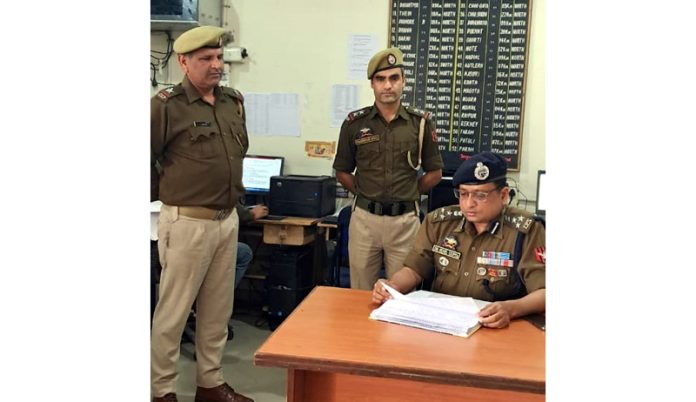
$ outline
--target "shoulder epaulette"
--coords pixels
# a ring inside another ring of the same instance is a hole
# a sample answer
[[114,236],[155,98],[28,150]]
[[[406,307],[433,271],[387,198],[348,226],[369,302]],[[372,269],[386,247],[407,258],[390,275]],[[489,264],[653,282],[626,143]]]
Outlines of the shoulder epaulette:
[[222,92],[234,98],[239,100],[243,103],[244,102],[244,98],[241,92],[233,88],[227,87],[222,87]]
[[366,116],[370,110],[371,110],[372,106],[369,106],[350,112],[346,118],[345,121],[352,121],[362,116]]
[[408,112],[417,116],[425,118],[427,121],[430,117],[430,112],[426,111],[410,106],[405,106],[405,108]]
[[172,96],[177,94],[176,90],[175,92],[176,87],[170,87],[160,90],[156,95],[157,99],[158,99],[164,102],[167,102]]
[[441,207],[429,213],[432,217],[432,222],[436,222],[452,220],[461,220],[463,216],[459,205],[451,205],[449,206]]
[[532,227],[534,223],[534,219],[532,214],[526,211],[515,208],[509,208],[505,211],[503,219],[506,224],[525,234],[529,232]]

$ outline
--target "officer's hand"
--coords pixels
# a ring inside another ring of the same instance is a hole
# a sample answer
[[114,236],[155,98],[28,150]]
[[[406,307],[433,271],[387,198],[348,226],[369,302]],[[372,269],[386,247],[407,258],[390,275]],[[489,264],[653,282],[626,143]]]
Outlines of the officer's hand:
[[380,305],[392,297],[388,292],[382,285],[383,280],[388,285],[398,290],[392,283],[387,280],[381,279],[376,282],[373,287],[372,297],[372,301]]
[[254,216],[254,220],[262,218],[268,215],[268,207],[264,205],[257,205],[250,209],[253,216]]
[[502,302],[495,302],[486,306],[478,313],[479,319],[483,326],[491,328],[505,328],[510,324],[511,315],[506,303]]

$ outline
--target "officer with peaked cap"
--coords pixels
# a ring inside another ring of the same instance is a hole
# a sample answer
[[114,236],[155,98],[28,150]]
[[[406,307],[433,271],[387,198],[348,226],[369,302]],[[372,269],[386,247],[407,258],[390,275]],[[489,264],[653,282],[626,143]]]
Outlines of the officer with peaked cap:
[[239,220],[235,207],[243,193],[242,179],[242,162],[249,146],[242,95],[235,89],[218,86],[223,73],[222,47],[227,41],[225,31],[220,27],[204,26],[186,31],[177,38],[173,47],[184,76],[180,84],[161,91],[151,99],[151,162],[152,198],[162,200],[158,229],[158,247],[162,269],[159,287],[159,299],[153,316],[151,342],[151,382],[153,402],[176,401],[177,362],[182,333],[194,301],[196,305],[196,333],[197,379],[196,402],[251,401],[231,388],[224,380],[221,368],[221,361],[228,336],[228,323],[232,313]]
[[[383,264],[388,278],[400,268],[412,244],[420,224],[419,213],[420,195],[426,192],[440,181],[443,164],[436,142],[437,138],[434,124],[429,113],[400,103],[406,79],[403,68],[403,53],[397,48],[392,47],[376,53],[370,60],[367,67],[367,75],[374,93],[375,100],[373,105],[349,113],[340,130],[337,152],[333,165],[337,180],[355,196],[349,228],[349,255],[351,288],[370,289],[377,280]],[[419,177],[419,170],[426,172]]]
[[[460,296],[471,297],[492,302],[479,313],[481,323],[486,327],[499,328],[508,326],[510,320],[530,314],[545,312],[545,229],[543,223],[535,220],[531,213],[508,206],[509,188],[506,181],[507,168],[505,158],[490,152],[482,152],[463,162],[453,177],[454,190],[460,204],[439,208],[429,213],[420,228],[414,245],[404,263],[404,267],[386,282],[403,293],[410,292],[425,279],[432,280],[431,291]],[[373,286],[373,302],[383,303],[389,296],[380,281]]]

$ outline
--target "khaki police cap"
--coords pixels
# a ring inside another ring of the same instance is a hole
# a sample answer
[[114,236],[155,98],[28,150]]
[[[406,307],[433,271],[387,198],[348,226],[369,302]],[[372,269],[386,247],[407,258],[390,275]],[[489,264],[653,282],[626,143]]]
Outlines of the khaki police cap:
[[367,76],[370,80],[375,73],[387,69],[403,66],[403,54],[400,49],[394,47],[383,50],[375,54],[369,61],[367,69]]
[[185,54],[204,47],[215,48],[219,48],[225,45],[228,41],[228,36],[223,28],[212,26],[201,26],[189,30],[181,34],[174,43],[173,48],[174,51],[179,54]]

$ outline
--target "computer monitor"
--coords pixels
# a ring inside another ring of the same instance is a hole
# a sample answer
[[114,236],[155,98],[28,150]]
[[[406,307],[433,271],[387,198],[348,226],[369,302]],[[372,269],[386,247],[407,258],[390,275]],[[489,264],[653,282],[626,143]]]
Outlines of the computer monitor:
[[459,201],[454,195],[452,177],[442,177],[441,181],[429,191],[427,208],[429,212],[441,207],[452,205],[458,205]]
[[268,195],[270,188],[270,180],[272,176],[276,176],[283,175],[284,157],[278,156],[246,155],[243,161],[243,175],[242,179],[243,185],[247,194],[255,194]]
[[539,170],[538,173],[537,183],[536,204],[536,214],[540,216],[545,217],[547,197],[544,179],[545,177],[545,170]]

